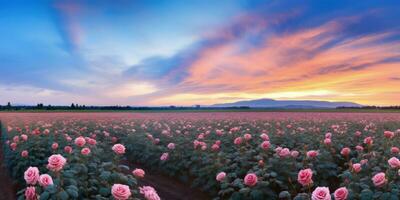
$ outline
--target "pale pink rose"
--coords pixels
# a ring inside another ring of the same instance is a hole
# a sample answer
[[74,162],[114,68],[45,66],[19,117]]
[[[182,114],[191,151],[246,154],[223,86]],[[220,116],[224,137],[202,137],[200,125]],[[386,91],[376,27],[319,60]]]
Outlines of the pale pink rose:
[[163,153],[160,158],[161,161],[164,161],[168,159],[169,155],[168,153]]
[[255,175],[257,174],[251,173],[250,173],[246,175],[244,179],[244,184],[248,186],[253,186],[257,184],[258,180],[257,176]]
[[36,190],[34,186],[29,186],[31,187],[27,187],[25,190],[25,199],[28,200],[35,200],[39,199],[37,197]]
[[53,143],[51,147],[52,147],[53,150],[56,150],[58,147],[59,146],[58,143]]
[[396,168],[400,168],[400,160],[398,158],[394,157],[393,157],[388,160],[388,164],[389,164],[391,168],[396,169]]
[[359,163],[354,163],[356,164],[352,164],[352,168],[355,173],[356,173],[360,172],[362,168],[361,169],[361,164]]
[[351,152],[350,148],[346,147],[341,150],[341,155],[345,156],[345,157],[349,156],[350,152]]
[[27,150],[25,150],[21,152],[21,156],[24,157],[28,157],[29,154]]
[[289,149],[288,148],[284,148],[280,151],[279,151],[278,155],[281,157],[287,157],[291,155],[291,153]]
[[297,181],[303,186],[308,186],[312,184],[313,182],[312,178],[313,174],[312,170],[308,168],[308,169],[301,170],[299,171]]
[[346,187],[341,187],[337,189],[334,193],[334,199],[337,200],[347,200],[348,195],[348,191]]
[[358,145],[356,147],[357,152],[358,151],[363,151],[364,149],[362,146]]
[[66,163],[66,159],[61,155],[60,154],[56,154],[51,156],[48,158],[48,163],[47,168],[52,171],[59,171],[63,168]]
[[235,137],[234,144],[236,145],[240,145],[242,142],[242,138],[241,137],[237,137],[236,139]]
[[113,196],[116,200],[127,200],[131,196],[131,192],[129,186],[121,184],[114,184],[112,187],[111,192]]
[[226,173],[225,172],[221,172],[217,174],[216,179],[217,181],[221,182],[225,179],[226,175]]
[[331,197],[330,192],[328,187],[317,187],[312,193],[312,198],[310,199],[315,200],[331,200]]
[[325,138],[327,139],[331,139],[332,133],[329,132],[325,134]]
[[53,180],[51,176],[47,174],[42,174],[41,176],[40,174],[39,181],[39,185],[43,187],[46,187],[50,185],[53,185]]
[[22,134],[21,137],[24,141],[27,141],[28,140],[28,136],[26,134]]
[[249,133],[245,134],[244,133],[244,137],[246,141],[248,141],[252,138],[251,134],[247,134]]
[[269,142],[269,136],[266,134],[264,133],[260,135],[261,138],[266,141],[268,140]]
[[278,155],[279,153],[282,149],[282,147],[279,147],[279,146],[275,148],[275,151]]
[[393,147],[392,146],[391,151],[393,154],[398,154],[400,151],[398,147]]
[[175,149],[175,144],[173,143],[169,143],[167,146],[167,148],[171,150]]
[[160,139],[159,138],[155,138],[154,140],[154,144],[158,144],[160,141]]
[[18,143],[19,141],[19,136],[14,136],[13,138],[13,142]]
[[291,150],[291,155],[293,158],[297,158],[299,156],[299,152],[295,150],[293,150],[292,152]]
[[319,151],[311,150],[307,152],[307,157],[309,158],[313,158],[317,157],[319,153],[317,152]]
[[263,141],[261,144],[261,148],[265,150],[268,150],[270,147],[270,142],[267,140]]
[[117,154],[121,155],[125,153],[125,149],[126,150],[124,145],[120,144],[115,144],[114,146],[113,144],[112,150]]
[[355,134],[355,136],[360,137],[362,134],[362,132],[358,131],[356,131]]
[[84,147],[81,151],[81,154],[86,156],[90,154],[91,152],[91,150],[90,149],[85,147],[85,149]]
[[368,161],[367,159],[362,159],[360,162],[361,165],[363,165],[369,162]]
[[136,169],[132,171],[132,173],[135,177],[139,178],[143,178],[145,175],[145,171],[141,169],[136,168]]
[[207,149],[207,145],[205,144],[204,143],[201,147],[201,148],[203,151]]
[[84,137],[80,136],[81,137],[76,138],[74,142],[75,144],[76,145],[80,147],[83,147],[86,143],[86,141]]
[[331,139],[330,138],[326,138],[325,140],[324,138],[324,144],[326,145],[330,145],[331,143]]
[[364,143],[368,145],[372,145],[373,144],[373,140],[372,137],[367,137],[364,139]]
[[28,168],[24,173],[24,178],[27,184],[30,185],[35,185],[39,179],[39,169],[36,167],[28,167]]
[[160,198],[157,193],[155,189],[153,187],[149,186],[142,186],[144,187],[139,187],[140,193],[143,194],[146,200],[160,200]]
[[385,185],[387,183],[387,179],[386,178],[385,173],[381,172],[373,176],[372,180],[374,185],[377,187],[381,187]]
[[71,154],[73,150],[71,146],[66,146],[65,145],[64,150],[66,153]]
[[393,133],[395,132],[389,131],[384,131],[384,136],[389,139],[393,138],[395,134]]
[[216,144],[213,144],[212,147],[211,147],[213,151],[218,151],[220,148],[220,146]]

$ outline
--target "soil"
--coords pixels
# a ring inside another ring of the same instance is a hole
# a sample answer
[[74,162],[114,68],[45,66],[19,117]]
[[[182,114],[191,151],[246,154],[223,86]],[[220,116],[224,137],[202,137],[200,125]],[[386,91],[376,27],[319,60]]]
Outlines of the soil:
[[[14,185],[12,180],[7,169],[4,165],[3,160],[4,162],[3,145],[3,144],[0,140],[0,199],[3,200],[15,200],[16,198],[15,193],[16,195],[16,186]],[[1,124],[0,126],[0,138],[1,136]]]
[[[174,178],[161,173],[156,171],[151,171],[145,170],[145,176],[143,179],[139,179],[138,182],[139,186],[151,186],[155,189],[162,200],[208,200],[212,199],[207,193],[195,188],[190,188],[190,184],[186,184]],[[147,169],[141,165],[137,163],[131,163],[127,165],[129,165],[130,169],[140,168]]]

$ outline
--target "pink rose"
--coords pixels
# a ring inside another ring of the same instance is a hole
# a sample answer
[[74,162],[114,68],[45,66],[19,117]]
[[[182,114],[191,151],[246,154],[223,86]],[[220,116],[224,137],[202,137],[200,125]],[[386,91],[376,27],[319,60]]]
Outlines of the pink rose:
[[216,179],[217,181],[221,182],[225,179],[226,175],[226,173],[225,172],[221,172],[217,174]]
[[364,139],[364,143],[368,145],[372,145],[373,144],[373,140],[372,137],[367,137]]
[[358,145],[356,147],[357,152],[358,151],[363,151],[364,149],[362,146]]
[[247,174],[244,179],[244,184],[248,186],[253,186],[257,184],[258,180],[257,176],[255,175],[257,174],[251,173],[249,174]]
[[248,141],[252,138],[251,134],[247,134],[249,133],[245,134],[244,133],[244,137],[246,141]]
[[378,173],[374,176],[373,176],[372,180],[374,185],[377,187],[381,187],[385,185],[387,181],[386,176],[385,178],[385,173],[381,172],[379,173]]
[[241,137],[237,137],[236,139],[235,137],[234,144],[236,145],[240,145],[242,142],[242,138]]
[[398,154],[400,151],[398,147],[393,147],[392,146],[391,151],[393,154]]
[[293,158],[297,158],[299,156],[299,152],[295,150],[293,151],[291,151],[291,155]]
[[363,159],[359,162],[363,165],[365,164],[368,163],[368,159]]
[[135,177],[139,178],[143,178],[145,175],[145,174],[144,170],[140,169],[136,168],[138,169],[133,170],[132,173]]
[[81,150],[81,154],[86,156],[90,154],[91,152],[92,151],[88,148],[84,148]]
[[326,138],[325,140],[324,138],[324,144],[326,145],[330,145],[331,143],[331,139],[330,138]]
[[269,136],[266,134],[264,133],[260,135],[261,138],[266,141],[268,140],[269,142]]
[[268,150],[270,147],[270,142],[267,140],[263,141],[261,144],[261,148],[265,150]]
[[356,163],[352,165],[352,168],[355,173],[357,173],[361,171],[361,164],[360,163]]
[[331,139],[332,133],[329,132],[325,134],[325,138],[327,139]]
[[144,187],[139,187],[140,193],[143,194],[146,200],[160,200],[160,198],[154,188],[150,186],[142,186]]
[[168,159],[169,155],[168,153],[163,153],[160,158],[161,161],[164,161]]
[[64,150],[66,153],[71,154],[73,150],[71,146],[66,146],[65,145]]
[[347,200],[348,194],[348,189],[347,191],[346,187],[340,187],[342,188],[338,188],[334,193],[334,196],[335,200]]
[[27,150],[25,150],[21,152],[21,156],[24,157],[28,157],[28,153],[29,154]]
[[331,197],[330,192],[328,187],[317,187],[312,193],[312,198],[310,199],[315,200],[331,200]]
[[81,136],[77,138],[76,137],[75,141],[74,141],[77,146],[82,147],[86,144],[86,141],[84,137]]
[[29,186],[31,187],[27,187],[25,190],[25,199],[28,200],[35,200],[39,199],[37,197],[36,190],[34,186]]
[[312,178],[313,174],[312,170],[308,168],[308,169],[301,170],[299,171],[297,181],[303,186],[308,186],[312,184],[313,182]]
[[171,150],[175,149],[175,144],[173,143],[169,143],[167,146],[167,148]]
[[95,139],[89,138],[88,141],[89,144],[92,145],[96,145],[97,143],[97,141]]
[[66,163],[66,159],[61,155],[60,154],[56,154],[51,156],[48,158],[48,163],[47,168],[52,171],[59,171],[63,168]]
[[393,138],[395,134],[393,133],[395,132],[389,131],[384,131],[384,136],[389,139]]
[[17,147],[17,143],[14,143],[14,142],[10,144],[10,148],[14,151],[15,151]]
[[346,147],[341,150],[341,155],[345,156],[345,157],[349,156],[350,152],[351,152],[350,148]]
[[53,150],[56,150],[58,147],[59,146],[58,143],[53,143],[51,147],[52,147]]
[[220,146],[216,144],[213,144],[212,147],[211,147],[213,151],[218,151],[220,148]]
[[388,164],[389,164],[391,168],[396,169],[396,168],[400,168],[400,160],[398,158],[394,157],[393,157],[388,160]]
[[35,185],[39,179],[39,169],[36,167],[28,167],[28,168],[24,173],[24,178],[27,184],[30,185]]
[[53,184],[53,181],[51,176],[47,174],[42,174],[41,176],[40,174],[39,181],[39,185],[43,187],[46,187]]
[[287,157],[291,155],[290,150],[288,148],[284,148],[280,151],[279,151],[278,155],[281,157]]
[[22,134],[21,137],[24,141],[27,141],[28,140],[28,136],[26,134]]
[[121,155],[125,153],[125,146],[121,144],[117,144],[113,145],[112,149],[116,154]]
[[359,137],[363,134],[359,131],[356,131],[355,134],[355,136]]
[[307,157],[310,158],[316,158],[314,157],[318,156],[318,151],[312,150],[307,152]]
[[121,184],[114,184],[112,187],[111,192],[113,196],[116,200],[127,200],[131,196],[131,192],[129,186]]

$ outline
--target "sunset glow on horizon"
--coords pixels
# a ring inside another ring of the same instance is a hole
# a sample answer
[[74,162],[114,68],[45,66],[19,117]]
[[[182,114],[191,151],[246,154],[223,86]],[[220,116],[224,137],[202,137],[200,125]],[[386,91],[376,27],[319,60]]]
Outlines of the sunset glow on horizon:
[[3,2],[0,11],[1,32],[0,61],[0,103],[34,104],[39,103],[58,105],[68,105],[73,102],[90,105],[132,105],[151,106],[174,105],[206,105],[264,98],[284,100],[317,100],[354,102],[365,105],[400,105],[400,5],[399,1],[302,1],[206,1],[185,1],[100,1],[94,4],[89,1],[60,1],[36,3],[25,1]]

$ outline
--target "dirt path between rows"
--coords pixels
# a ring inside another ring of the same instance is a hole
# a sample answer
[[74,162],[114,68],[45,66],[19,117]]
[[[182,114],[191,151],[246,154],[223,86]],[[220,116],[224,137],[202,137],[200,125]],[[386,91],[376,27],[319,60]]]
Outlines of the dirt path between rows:
[[190,184],[186,184],[179,181],[171,177],[156,171],[150,171],[146,170],[146,167],[136,163],[130,163],[126,165],[128,165],[130,169],[141,168],[145,170],[145,176],[143,179],[139,179],[138,182],[139,186],[151,186],[155,189],[162,200],[208,200],[212,199],[207,193],[195,188],[190,188]]
[[[16,194],[15,186],[10,176],[9,177],[9,172],[4,164],[3,143],[0,139],[0,198],[2,200],[15,200],[16,198],[15,194]],[[1,139],[2,134],[1,123],[0,121],[0,137]]]

